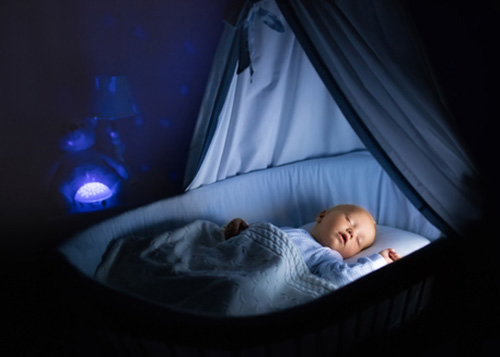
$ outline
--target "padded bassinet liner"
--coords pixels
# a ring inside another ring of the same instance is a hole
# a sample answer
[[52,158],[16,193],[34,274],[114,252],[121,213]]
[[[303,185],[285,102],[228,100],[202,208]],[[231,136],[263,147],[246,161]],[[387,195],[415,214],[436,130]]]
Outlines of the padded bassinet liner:
[[267,221],[279,226],[293,226],[298,227],[312,221],[320,211],[333,205],[343,203],[351,203],[363,206],[372,213],[378,224],[398,228],[421,235],[431,240],[437,239],[441,233],[432,225],[415,209],[374,159],[368,151],[360,151],[332,157],[309,160],[237,176],[135,209],[108,220],[79,233],[61,246],[60,250],[69,262],[89,277],[93,276],[110,241],[117,238],[129,235],[150,236],[188,224],[196,220],[208,220],[221,225],[236,217],[241,217],[250,222]]

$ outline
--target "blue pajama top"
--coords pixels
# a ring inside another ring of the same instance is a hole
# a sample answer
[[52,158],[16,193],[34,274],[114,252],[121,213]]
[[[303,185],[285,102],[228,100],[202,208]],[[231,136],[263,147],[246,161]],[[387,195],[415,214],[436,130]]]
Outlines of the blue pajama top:
[[347,284],[387,264],[384,258],[379,254],[374,254],[368,257],[361,257],[354,263],[346,263],[340,253],[328,247],[323,246],[314,239],[308,231],[298,228],[283,227],[282,229],[301,253],[307,266],[312,273],[333,283],[338,288]]

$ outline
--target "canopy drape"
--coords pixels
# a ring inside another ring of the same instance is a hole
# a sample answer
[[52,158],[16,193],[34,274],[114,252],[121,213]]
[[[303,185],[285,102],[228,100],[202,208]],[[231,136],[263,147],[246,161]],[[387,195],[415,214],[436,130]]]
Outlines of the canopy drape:
[[431,210],[427,215],[435,222],[440,218],[456,232],[462,232],[481,216],[482,210],[477,183],[478,174],[466,152],[453,125],[453,119],[442,99],[422,48],[399,1],[378,1],[374,0],[356,1],[341,0],[333,1],[278,0],[278,4],[312,62],[349,121],[365,144],[410,198],[422,211]]
[[[220,82],[218,89],[226,85],[223,75],[230,79],[230,85],[224,88],[225,101],[216,112],[213,98],[208,98],[203,104],[191,148],[193,171],[188,189],[192,189],[240,174],[307,159],[333,155],[365,148],[347,121],[282,16],[275,2],[257,2],[249,11],[248,16],[237,30],[234,26],[227,26],[212,71],[215,81],[209,86],[209,93],[216,93],[213,83]],[[248,52],[241,48],[242,43],[234,40],[242,38],[241,33],[248,39]],[[229,67],[228,58],[230,53],[239,64],[237,68],[233,61]],[[203,155],[201,163],[194,159],[194,148],[198,148],[196,155]],[[243,60],[248,67],[244,70],[240,67]],[[207,140],[201,149],[202,139]],[[231,76],[227,77],[228,71],[232,71]],[[227,45],[234,41],[233,47]],[[215,116],[210,118],[210,112]]]
[[[225,91],[218,91],[219,111],[211,111],[212,116],[205,116],[203,108],[214,107],[214,101],[204,101],[192,145],[200,145],[200,137],[204,138],[203,150],[193,151],[188,166],[192,168],[191,174],[186,176],[190,189],[238,174],[308,158],[352,151],[366,146],[418,209],[439,228],[447,233],[462,232],[481,215],[475,169],[463,147],[453,126],[453,119],[443,102],[421,47],[399,1],[366,1],[278,0],[279,9],[273,0],[254,2],[246,2],[238,24],[226,31],[233,33],[231,49],[233,63],[242,60],[241,53],[246,53],[247,70],[237,74],[236,66],[225,66],[232,78],[229,83],[226,71],[222,77],[218,64],[228,60],[216,57],[213,73],[218,73],[218,83],[225,83]],[[276,31],[275,21],[283,22],[284,32]]]

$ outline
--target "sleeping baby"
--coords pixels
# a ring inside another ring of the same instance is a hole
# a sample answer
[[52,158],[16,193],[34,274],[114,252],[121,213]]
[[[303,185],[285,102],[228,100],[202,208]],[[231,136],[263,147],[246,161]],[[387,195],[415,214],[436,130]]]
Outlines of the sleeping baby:
[[[344,259],[350,258],[369,246],[374,242],[376,233],[376,224],[371,214],[360,206],[349,204],[342,204],[320,212],[315,219],[316,223],[309,232],[300,228],[283,227],[282,229],[301,253],[307,266],[312,273],[318,276],[342,286],[385,265],[400,259],[400,255],[392,248],[385,249],[368,257],[360,257],[355,264],[345,263]],[[241,218],[237,218],[230,221],[224,229],[224,236],[228,239],[238,234],[250,226]]]

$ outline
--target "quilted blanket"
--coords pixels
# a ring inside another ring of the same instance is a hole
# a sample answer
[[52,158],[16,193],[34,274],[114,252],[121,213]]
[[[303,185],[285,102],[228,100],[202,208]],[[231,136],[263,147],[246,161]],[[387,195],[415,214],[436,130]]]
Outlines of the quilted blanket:
[[315,298],[334,290],[333,284],[310,273],[299,252],[289,240],[283,231],[269,223],[256,223],[235,237],[225,241],[222,228],[209,221],[197,221],[175,230],[165,232],[155,237],[122,237],[111,242],[95,274],[97,279],[114,287],[174,308],[202,314],[222,316],[244,316],[269,313],[307,302]]

